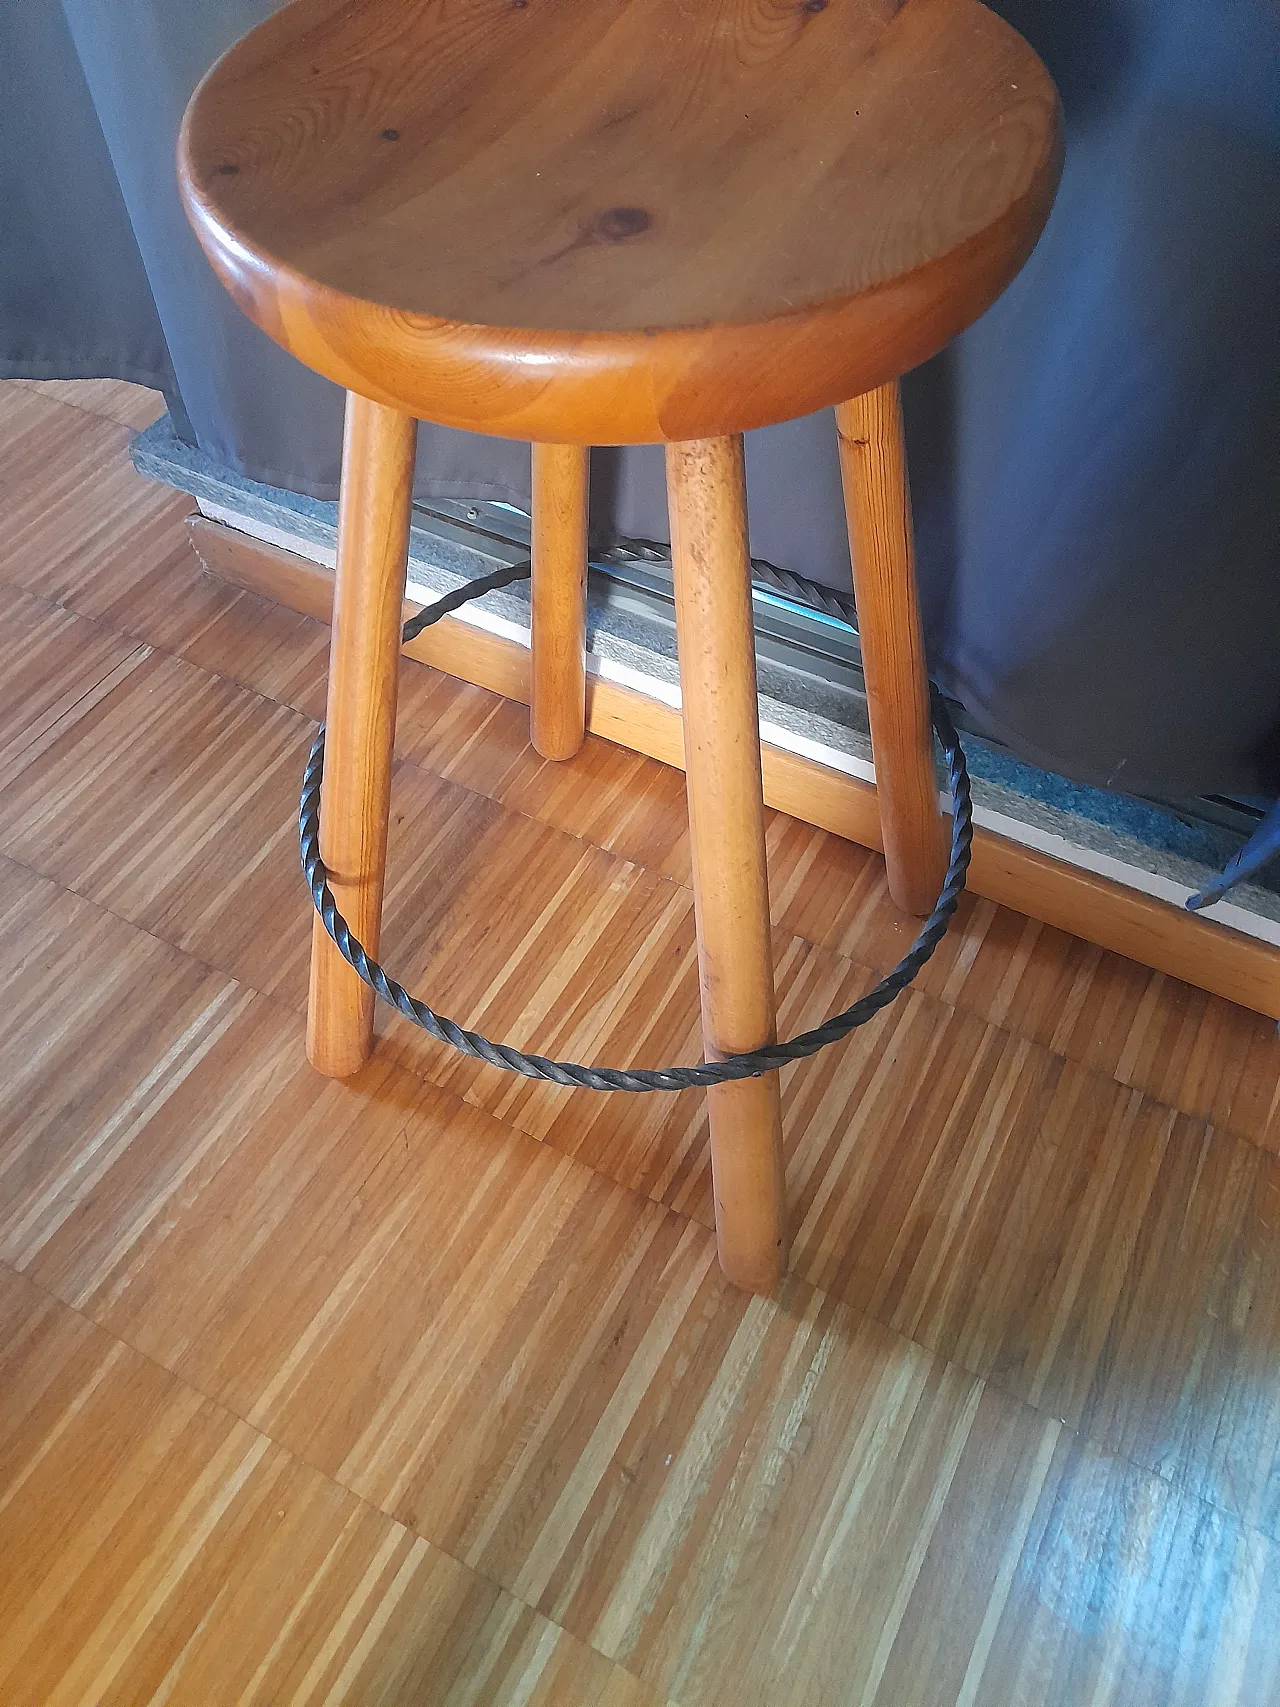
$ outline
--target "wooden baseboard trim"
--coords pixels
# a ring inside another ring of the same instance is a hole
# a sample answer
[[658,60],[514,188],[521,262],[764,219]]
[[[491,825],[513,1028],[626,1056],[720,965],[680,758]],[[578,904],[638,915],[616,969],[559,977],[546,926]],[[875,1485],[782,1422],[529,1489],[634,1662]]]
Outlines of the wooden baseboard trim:
[[[977,829],[968,884],[974,893],[1265,1015],[1280,1019],[1280,950],[982,829]],[[186,522],[193,547],[205,568],[234,584],[325,622],[330,618],[333,576],[324,566],[195,514]],[[764,794],[768,805],[859,844],[881,849],[875,786],[768,744],[763,747]],[[406,654],[445,672],[527,705],[529,698],[529,655],[524,646],[447,617],[406,646]],[[684,768],[680,713],[631,689],[594,678],[588,682],[587,722],[590,732],[678,768]]]

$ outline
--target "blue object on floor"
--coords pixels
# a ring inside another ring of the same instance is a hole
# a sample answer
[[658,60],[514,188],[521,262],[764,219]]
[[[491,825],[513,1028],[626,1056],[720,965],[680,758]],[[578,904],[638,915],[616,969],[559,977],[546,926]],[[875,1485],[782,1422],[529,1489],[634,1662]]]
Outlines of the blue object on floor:
[[1227,864],[1221,873],[1200,892],[1189,897],[1186,903],[1187,910],[1197,911],[1219,900],[1236,884],[1257,872],[1273,858],[1280,854],[1280,799],[1276,799],[1254,834]]

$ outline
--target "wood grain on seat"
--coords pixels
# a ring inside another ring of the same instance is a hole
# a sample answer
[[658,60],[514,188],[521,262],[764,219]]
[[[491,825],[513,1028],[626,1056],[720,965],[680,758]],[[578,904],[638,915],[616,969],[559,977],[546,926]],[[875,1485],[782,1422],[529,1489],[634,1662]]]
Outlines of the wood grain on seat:
[[1025,260],[1046,218],[1061,166],[1061,115],[1052,82],[1022,38],[973,0],[295,0],[232,48],[195,92],[179,144],[180,177],[192,222],[215,267],[251,318],[310,366],[373,399],[450,424],[513,437],[570,442],[643,442],[719,435],[794,416],[864,392],[925,358],[987,307]]

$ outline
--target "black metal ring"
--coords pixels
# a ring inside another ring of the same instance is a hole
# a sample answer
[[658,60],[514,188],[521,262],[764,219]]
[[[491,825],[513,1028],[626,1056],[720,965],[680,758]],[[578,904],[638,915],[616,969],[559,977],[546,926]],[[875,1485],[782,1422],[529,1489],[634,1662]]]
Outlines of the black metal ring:
[[[367,954],[336,907],[319,847],[319,808],[325,737],[321,724],[306,766],[299,812],[300,856],[314,905],[336,947],[365,983],[413,1024],[467,1056],[526,1077],[575,1088],[636,1093],[701,1088],[761,1075],[818,1052],[868,1021],[903,991],[936,950],[958,905],[971,857],[972,805],[969,777],[959,738],[939,691],[930,683],[932,722],[947,759],[953,815],[950,863],[937,903],[909,952],[877,986],[840,1014],[788,1041],[697,1065],[652,1069],[600,1068],[528,1054],[469,1031],[412,996]],[[418,613],[403,628],[406,641],[471,599],[530,574],[527,561],[465,584]]]

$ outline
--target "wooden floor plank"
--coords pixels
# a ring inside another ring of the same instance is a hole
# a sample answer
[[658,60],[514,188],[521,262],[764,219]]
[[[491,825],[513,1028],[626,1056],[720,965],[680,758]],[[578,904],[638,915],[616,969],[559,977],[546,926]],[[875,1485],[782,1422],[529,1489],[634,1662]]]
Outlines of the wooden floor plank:
[[65,610],[11,588],[0,586],[0,787],[64,731],[148,655],[147,649],[107,629],[79,621]]
[[18,380],[9,383],[31,388],[56,402],[98,415],[139,431],[152,424],[165,410],[164,398],[160,392],[138,385],[111,379],[92,378],[84,379]]
[[0,1260],[24,1267],[58,1230],[70,1223],[74,1240],[83,1202],[120,1161],[244,1007],[249,994],[197,962],[30,874],[2,862],[5,1008],[0,1053],[5,1092],[0,1111]]
[[[1280,1671],[1270,1642],[1258,1640],[1261,1623],[1273,1624],[1280,1609],[1280,1549],[1237,1519],[1174,1494],[1165,1481],[1087,1446],[1065,1430],[1060,1438],[1001,1610],[988,1624],[982,1673],[959,1698],[978,1707],[1021,1707],[1032,1702],[1123,1702],[1126,1707],[1205,1707],[1222,1702],[1260,1707],[1272,1700]],[[898,1699],[911,1700],[912,1677]]]
[[[1200,1115],[1274,1150],[1280,1148],[1280,1038],[1271,1020],[984,900],[967,895],[938,952],[916,981],[920,988],[1193,1115]],[[771,836],[771,873],[776,921],[791,933],[883,970],[895,964],[909,945],[912,924],[894,909],[883,883],[883,862],[862,848],[780,817]]]
[[[16,762],[0,808],[0,851],[235,975],[241,974],[235,897],[240,885],[252,885],[260,904],[271,898],[299,926],[305,924],[306,892],[298,899],[294,794],[312,730],[300,715],[156,651],[84,711],[70,728]],[[264,962],[272,959],[270,938],[262,944]]]
[[144,1357],[0,1266],[0,1558],[23,1564],[0,1596],[0,1695],[7,1707],[166,1706],[377,1703],[382,1707],[566,1707],[578,1701],[609,1707],[660,1707],[660,1697],[519,1602],[333,1483]]

